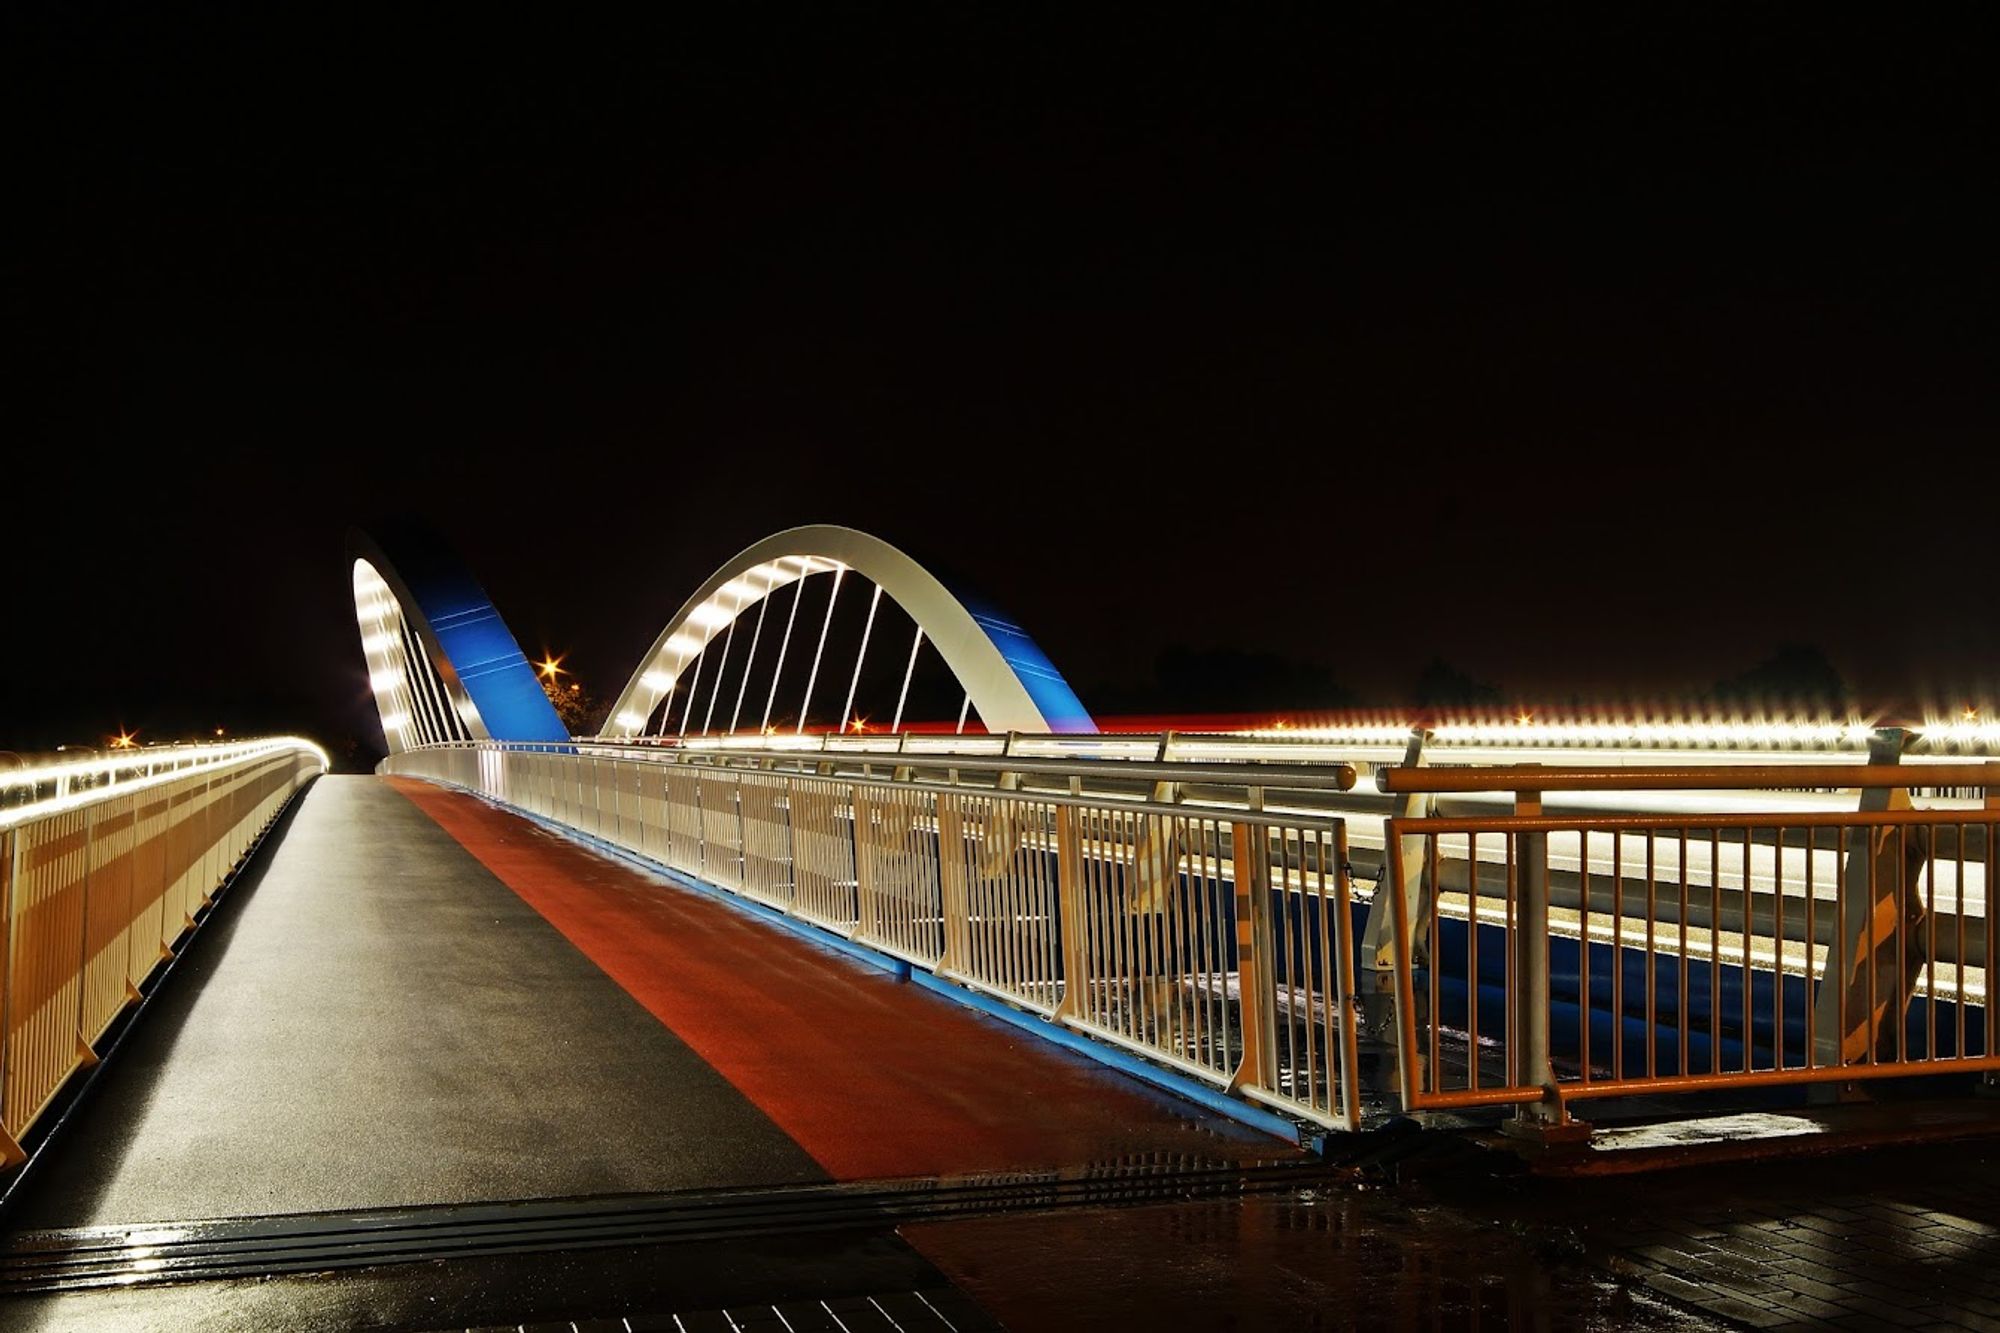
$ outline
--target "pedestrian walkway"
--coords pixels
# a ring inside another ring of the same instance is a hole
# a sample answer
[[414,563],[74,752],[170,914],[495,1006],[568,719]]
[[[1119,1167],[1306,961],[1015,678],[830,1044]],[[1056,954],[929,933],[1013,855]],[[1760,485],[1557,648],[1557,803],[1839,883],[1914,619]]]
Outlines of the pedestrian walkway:
[[[16,1259],[114,1287],[146,1282],[176,1263],[191,1275],[220,1274],[229,1255],[268,1246],[273,1217],[290,1233],[327,1237],[449,1207],[561,1200],[686,1199],[717,1191],[796,1191],[860,1183],[894,1193],[943,1179],[968,1189],[1059,1171],[1086,1181],[1241,1172],[1265,1163],[1311,1170],[1306,1154],[845,956],[456,793],[364,777],[324,777],[308,790],[201,936],[10,1213]],[[188,1287],[33,1298],[0,1309],[54,1327],[107,1327],[151,1309],[223,1328],[234,1305],[205,1306]],[[950,1287],[873,1214],[865,1261],[842,1260],[839,1300]],[[293,1289],[283,1322],[340,1324],[352,1298],[322,1283],[323,1310]],[[715,1281],[712,1273],[683,1284],[686,1299],[722,1301],[770,1283]],[[146,1250],[138,1270],[100,1266],[101,1255]],[[275,1297],[235,1295],[256,1327]],[[779,1288],[824,1281],[774,1266]]]

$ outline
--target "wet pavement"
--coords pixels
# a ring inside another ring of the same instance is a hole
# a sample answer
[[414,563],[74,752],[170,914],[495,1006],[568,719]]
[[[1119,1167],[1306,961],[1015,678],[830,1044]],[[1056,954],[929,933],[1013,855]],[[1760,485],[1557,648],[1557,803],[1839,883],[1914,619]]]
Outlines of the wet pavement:
[[1982,1139],[1604,1178],[1529,1175],[1515,1157],[1453,1139],[1382,1169],[1332,1166],[836,953],[460,795],[364,779],[321,779],[210,923],[8,1217],[12,1237],[0,1260],[1,1329],[903,1329],[1967,1328],[2000,1328],[1992,1250],[2000,1235],[2000,1143]]

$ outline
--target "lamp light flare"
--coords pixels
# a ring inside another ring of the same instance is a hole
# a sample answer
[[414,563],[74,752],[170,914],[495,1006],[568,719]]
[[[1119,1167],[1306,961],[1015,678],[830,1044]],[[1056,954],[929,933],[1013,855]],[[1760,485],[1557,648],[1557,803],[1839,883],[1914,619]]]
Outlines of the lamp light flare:
[[561,664],[563,657],[551,654],[545,650],[545,659],[536,664],[536,669],[544,680],[553,681],[561,674],[565,674]]

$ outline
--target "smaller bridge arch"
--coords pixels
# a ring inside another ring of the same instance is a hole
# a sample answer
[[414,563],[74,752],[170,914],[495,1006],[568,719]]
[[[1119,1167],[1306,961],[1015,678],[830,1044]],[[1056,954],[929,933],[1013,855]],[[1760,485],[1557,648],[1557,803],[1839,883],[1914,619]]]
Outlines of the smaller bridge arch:
[[380,541],[356,529],[346,537],[358,627],[385,742],[392,755],[426,744],[483,739],[550,741],[570,739],[518,644],[481,587],[451,550],[425,529],[392,526]]
[[1097,727],[1060,673],[1020,625],[979,601],[953,590],[903,551],[867,533],[839,526],[813,525],[784,530],[749,546],[715,571],[669,620],[613,705],[603,733],[606,737],[640,735],[654,710],[679,683],[682,671],[720,634],[774,592],[817,573],[853,571],[871,582],[912,618],[965,691],[969,705],[989,732],[1094,733]]

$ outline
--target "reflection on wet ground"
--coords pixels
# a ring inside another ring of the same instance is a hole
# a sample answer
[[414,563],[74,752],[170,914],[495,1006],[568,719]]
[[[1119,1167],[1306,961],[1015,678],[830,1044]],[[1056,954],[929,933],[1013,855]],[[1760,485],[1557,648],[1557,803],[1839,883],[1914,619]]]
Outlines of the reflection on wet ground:
[[1413,1203],[1392,1193],[1337,1187],[1291,1194],[1181,1205],[918,1224],[902,1228],[902,1236],[994,1317],[1016,1331],[1114,1325],[1138,1329],[1306,1329],[1707,1328],[1713,1323],[1680,1313],[1663,1300],[1584,1264],[1582,1253],[1553,1249],[1531,1232],[1510,1230],[1446,1207]]

